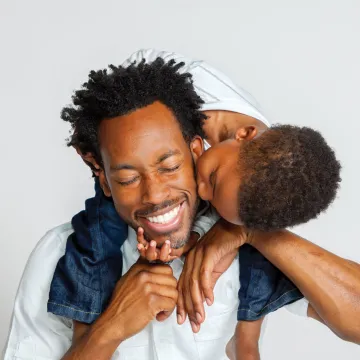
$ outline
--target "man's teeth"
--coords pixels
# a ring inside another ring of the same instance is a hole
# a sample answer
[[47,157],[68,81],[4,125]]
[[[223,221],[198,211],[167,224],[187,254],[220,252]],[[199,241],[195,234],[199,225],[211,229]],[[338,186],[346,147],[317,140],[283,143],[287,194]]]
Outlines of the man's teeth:
[[148,220],[152,223],[156,223],[165,224],[169,222],[175,218],[178,214],[180,209],[180,205],[177,206],[177,207],[170,211],[162,215],[151,217],[147,217]]

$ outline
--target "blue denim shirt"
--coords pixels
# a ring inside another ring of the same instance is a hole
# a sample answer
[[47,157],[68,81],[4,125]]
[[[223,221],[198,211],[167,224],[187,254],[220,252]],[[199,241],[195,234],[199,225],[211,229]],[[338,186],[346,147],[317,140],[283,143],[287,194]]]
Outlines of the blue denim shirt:
[[86,323],[92,323],[106,308],[116,283],[122,274],[122,254],[120,249],[128,235],[128,226],[118,215],[111,200],[104,195],[96,178],[95,185],[95,197],[86,200],[85,209],[73,217],[72,222],[74,233],[68,237],[65,254],[58,262],[51,285],[48,304],[48,311],[52,313]]

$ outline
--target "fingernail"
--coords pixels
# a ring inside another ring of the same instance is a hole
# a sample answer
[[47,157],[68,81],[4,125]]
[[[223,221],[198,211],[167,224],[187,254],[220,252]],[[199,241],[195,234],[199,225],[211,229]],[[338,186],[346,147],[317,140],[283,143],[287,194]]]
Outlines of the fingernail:
[[211,306],[212,303],[210,299],[208,298],[205,299],[205,300],[208,306]]
[[165,243],[165,244],[170,245],[170,240],[166,240]]
[[190,321],[190,322],[192,329],[193,332],[196,332],[197,328],[196,324],[192,321]]
[[198,323],[201,323],[202,321],[202,317],[200,313],[196,312],[196,318]]
[[179,325],[182,324],[182,318],[181,314],[178,314],[177,317],[177,321]]
[[152,240],[150,243],[150,246],[155,247],[156,246],[156,242]]

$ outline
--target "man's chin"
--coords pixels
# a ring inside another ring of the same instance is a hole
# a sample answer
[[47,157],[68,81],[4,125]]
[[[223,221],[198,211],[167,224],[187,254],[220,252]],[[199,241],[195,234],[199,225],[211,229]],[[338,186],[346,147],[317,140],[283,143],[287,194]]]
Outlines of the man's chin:
[[173,232],[174,233],[160,234],[154,234],[152,237],[146,236],[146,238],[148,241],[152,240],[156,241],[157,247],[161,248],[167,239],[168,241],[169,239],[171,248],[176,249],[178,249],[186,245],[187,241],[188,243],[189,235],[190,231],[188,231],[184,232],[182,228],[181,231]]

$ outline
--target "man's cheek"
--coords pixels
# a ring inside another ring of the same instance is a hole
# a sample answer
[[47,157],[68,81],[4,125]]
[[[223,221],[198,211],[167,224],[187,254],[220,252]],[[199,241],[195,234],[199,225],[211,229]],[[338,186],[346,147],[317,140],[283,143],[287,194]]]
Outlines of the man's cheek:
[[196,182],[193,176],[189,175],[188,176],[184,176],[180,178],[173,182],[173,186],[180,190],[184,190],[187,192],[192,192],[190,193],[196,192]]

